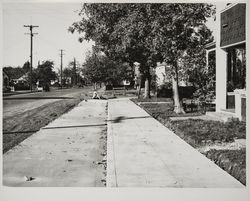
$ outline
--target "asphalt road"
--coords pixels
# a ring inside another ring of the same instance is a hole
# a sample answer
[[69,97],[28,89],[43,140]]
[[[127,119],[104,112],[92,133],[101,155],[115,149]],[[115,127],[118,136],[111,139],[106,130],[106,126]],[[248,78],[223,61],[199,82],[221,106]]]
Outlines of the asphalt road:
[[[4,99],[3,102],[3,119],[8,118],[17,115],[26,111],[34,109],[39,107],[45,104],[50,103],[57,101],[58,101],[58,98],[63,97],[70,97],[74,98],[81,97],[85,97],[92,89],[91,87],[88,87],[84,88],[74,88],[58,90],[52,90],[49,92],[38,92],[25,94],[21,94],[10,96],[14,99],[8,100],[10,99]],[[55,96],[55,99],[50,98]],[[50,99],[46,99],[46,97],[48,98]]]

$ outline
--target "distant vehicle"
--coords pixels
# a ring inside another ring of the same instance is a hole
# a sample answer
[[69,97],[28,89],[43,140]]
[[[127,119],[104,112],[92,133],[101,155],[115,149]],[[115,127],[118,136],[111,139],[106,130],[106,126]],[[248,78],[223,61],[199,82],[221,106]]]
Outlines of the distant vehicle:
[[36,84],[37,87],[36,88],[37,91],[46,91],[46,92],[50,91],[50,84],[48,83],[46,83],[42,81],[38,80]]
[[43,91],[43,87],[41,86],[37,86],[37,89],[35,90],[40,91],[42,92]]
[[129,86],[130,85],[130,81],[126,80],[124,80],[123,83],[124,86]]

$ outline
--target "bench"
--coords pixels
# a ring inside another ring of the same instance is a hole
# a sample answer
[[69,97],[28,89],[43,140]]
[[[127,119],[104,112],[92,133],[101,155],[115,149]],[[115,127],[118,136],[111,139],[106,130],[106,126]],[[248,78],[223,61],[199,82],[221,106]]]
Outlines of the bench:
[[198,110],[200,106],[200,102],[196,100],[183,100],[183,107],[185,111],[188,111],[193,112],[195,110],[197,111]]
[[43,91],[43,87],[37,87],[37,91],[41,91],[42,92]]
[[185,111],[189,111],[191,112],[198,111],[202,111],[204,113],[211,110],[212,109],[214,110],[215,105],[215,101],[213,100],[209,100],[203,101],[195,100],[191,99],[193,100],[184,99],[183,102],[183,107]]
[[[123,94],[123,95],[126,95],[126,89],[124,85],[123,87],[113,87],[112,91],[113,91],[113,93],[115,95],[115,94]],[[122,92],[121,92],[122,91]],[[117,93],[118,92],[118,93]],[[120,92],[120,93],[119,93]]]

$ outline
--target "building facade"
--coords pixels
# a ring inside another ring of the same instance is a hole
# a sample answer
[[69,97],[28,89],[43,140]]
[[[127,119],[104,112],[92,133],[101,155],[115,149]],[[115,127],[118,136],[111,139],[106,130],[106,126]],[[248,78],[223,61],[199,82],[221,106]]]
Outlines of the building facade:
[[246,4],[242,3],[237,4],[230,4],[225,8],[218,6],[217,7],[216,21],[217,27],[215,51],[216,51],[216,112],[222,112],[230,114],[234,117],[236,117],[240,120],[246,120]]

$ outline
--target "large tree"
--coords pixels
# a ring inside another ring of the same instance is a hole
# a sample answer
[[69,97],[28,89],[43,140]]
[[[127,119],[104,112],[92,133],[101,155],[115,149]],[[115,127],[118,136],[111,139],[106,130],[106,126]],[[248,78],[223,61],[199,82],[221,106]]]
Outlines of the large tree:
[[[210,101],[214,99],[215,99],[215,78],[216,74],[215,69],[215,52],[211,52],[209,55],[209,61],[207,65],[206,62],[206,54],[205,50],[201,50],[197,49],[197,51],[193,54],[187,58],[185,58],[186,71],[185,75],[187,76],[187,80],[193,84],[194,87],[195,85],[196,90],[194,94],[194,96],[200,100],[201,101]],[[188,67],[192,64],[192,68]]]
[[114,61],[108,57],[102,52],[100,51],[95,47],[93,47],[93,49],[92,53],[89,53],[85,62],[83,65],[83,74],[90,82],[94,83],[96,89],[96,83],[101,83],[114,85],[119,83],[124,80],[131,80],[132,75],[131,74],[132,69],[130,69],[130,66],[126,63],[121,63]]
[[26,73],[30,71],[30,63],[31,62],[27,61],[23,64],[22,70],[23,69],[25,73]]
[[76,86],[78,83],[80,79],[80,71],[81,71],[80,67],[80,63],[74,58],[74,60],[70,62],[69,63],[67,68],[68,70],[68,76],[71,77],[72,81],[72,84]]
[[102,55],[97,51],[94,49],[93,48],[93,53],[89,52],[86,59],[85,63],[83,65],[82,72],[85,78],[90,82],[94,84],[94,89],[98,88],[97,87],[97,83],[102,83],[104,79],[105,74],[106,74],[104,69],[102,65],[101,64]]
[[54,62],[52,61],[46,60],[48,61],[43,61],[42,64],[41,64],[36,68],[32,74],[32,76],[36,77],[37,78],[35,79],[40,81],[42,86],[48,88],[50,85],[51,81],[56,79],[56,74],[54,70],[53,71],[54,66]]
[[[212,5],[204,4],[161,4],[155,12],[154,15],[157,20],[152,25],[152,30],[158,30],[153,32],[155,33],[154,37],[154,50],[161,53],[163,59],[166,63],[170,65],[172,73],[172,83],[175,108],[175,113],[182,113],[184,112],[180,102],[178,90],[178,82],[180,74],[184,74],[188,70],[195,67],[197,62],[200,62],[199,58],[198,60],[193,59],[191,65],[187,66],[183,64],[185,64],[185,58],[194,58],[201,55],[197,55],[197,50],[202,51],[204,47],[204,45],[212,40],[211,31],[207,27],[205,23],[207,18],[213,14],[214,10]],[[205,68],[205,64],[203,67]]]
[[125,60],[131,63],[138,61],[140,64],[140,70],[145,77],[145,97],[149,97],[150,67],[155,65],[156,61],[166,61],[171,67],[175,108],[176,113],[184,112],[181,106],[178,91],[178,85],[179,71],[183,66],[180,60],[187,54],[189,54],[198,47],[202,46],[210,40],[210,33],[205,24],[206,20],[213,12],[213,6],[206,4],[173,4],[84,4],[79,14],[82,18],[81,21],[73,23],[69,30],[73,32],[77,30],[80,33],[84,33],[83,37],[79,39],[94,40],[96,44],[107,55],[116,59]]
[[[150,66],[153,66],[153,60],[154,56],[151,50],[149,41],[150,41],[149,35],[150,31],[150,21],[147,20],[147,7],[151,4],[83,4],[82,10],[79,14],[84,18],[79,22],[73,23],[73,25],[68,29],[73,32],[76,30],[81,33],[84,32],[84,36],[80,40],[86,39],[95,41],[97,47],[113,60],[120,62],[127,62],[132,66],[134,62],[140,62],[140,71],[147,77],[146,82],[146,86],[149,86],[149,72]],[[146,87],[146,97],[149,97],[149,87]],[[144,45],[148,42],[148,46]]]

